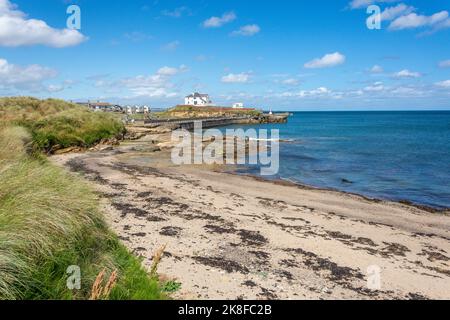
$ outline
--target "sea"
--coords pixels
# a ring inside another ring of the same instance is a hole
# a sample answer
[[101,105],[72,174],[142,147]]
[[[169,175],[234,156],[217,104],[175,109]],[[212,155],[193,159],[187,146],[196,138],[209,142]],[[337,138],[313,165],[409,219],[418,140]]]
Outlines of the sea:
[[[277,175],[263,178],[287,180],[296,183],[320,188],[333,189],[362,195],[373,198],[409,202],[441,209],[450,207],[450,111],[401,111],[397,112],[293,112],[287,124],[269,124],[250,126],[256,129],[279,129],[281,141],[280,146],[280,168]],[[257,175],[260,171],[258,166],[246,166],[239,169],[239,173]],[[229,126],[223,129],[242,127],[240,126]]]

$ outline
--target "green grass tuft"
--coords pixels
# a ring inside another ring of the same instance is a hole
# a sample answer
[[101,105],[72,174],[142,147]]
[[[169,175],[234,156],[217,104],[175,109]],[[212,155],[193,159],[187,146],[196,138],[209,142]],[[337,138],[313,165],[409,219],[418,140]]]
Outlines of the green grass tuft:
[[[128,252],[108,229],[98,208],[98,200],[88,185],[78,178],[51,164],[45,158],[36,158],[28,153],[33,139],[24,128],[8,127],[0,130],[0,299],[88,299],[93,284],[98,274],[104,269],[109,276],[114,270],[118,270],[118,282],[110,294],[109,299],[160,299],[164,297],[159,288],[157,279],[151,279],[141,265],[140,261]],[[82,275],[81,290],[69,290],[66,285],[67,277],[66,270],[69,265],[80,266]]]
[[100,112],[94,112],[85,107],[74,104],[61,100],[50,99],[42,100],[26,97],[15,97],[11,98],[0,98],[0,125],[18,125],[27,128],[31,134],[36,149],[43,150],[47,152],[51,150],[54,146],[65,148],[73,146],[88,147],[92,146],[104,139],[123,136],[124,130],[124,126],[117,115]]
[[173,281],[169,281],[163,284],[161,290],[164,292],[169,293],[173,293],[179,291],[181,288],[182,284],[178,282],[171,280]]

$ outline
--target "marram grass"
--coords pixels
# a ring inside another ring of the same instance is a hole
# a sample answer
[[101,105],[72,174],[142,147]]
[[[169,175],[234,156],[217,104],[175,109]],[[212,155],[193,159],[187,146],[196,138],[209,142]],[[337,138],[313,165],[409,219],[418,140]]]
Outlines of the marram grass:
[[84,107],[61,100],[51,99],[43,100],[27,97],[13,97],[11,98],[0,98],[0,125],[18,125],[27,128],[31,134],[36,149],[50,151],[53,147],[58,145],[61,148],[76,146],[85,147],[89,147],[104,139],[115,137],[120,137],[124,132],[124,127],[117,115],[100,112],[93,112]]
[[[91,294],[92,285],[100,272],[104,269],[107,279],[117,269],[117,279],[114,286],[108,295],[107,299],[163,299],[156,278],[152,279],[142,267],[140,261],[128,252],[108,229],[98,208],[98,201],[92,191],[82,180],[53,165],[42,157],[36,158],[27,154],[27,144],[31,144],[32,138],[24,128],[16,127],[0,127],[0,299],[88,299]],[[66,284],[67,279],[66,268],[71,265],[78,265],[81,269],[81,290],[70,290]]]

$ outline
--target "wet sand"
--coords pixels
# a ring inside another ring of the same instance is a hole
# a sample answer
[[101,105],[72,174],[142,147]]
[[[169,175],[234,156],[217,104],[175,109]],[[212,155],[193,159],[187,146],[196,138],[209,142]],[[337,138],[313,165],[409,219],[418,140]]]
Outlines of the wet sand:
[[[153,253],[165,243],[167,248],[159,269],[160,275],[181,282],[182,288],[172,296],[177,299],[450,299],[450,215],[442,213],[432,213],[413,206],[385,201],[377,201],[346,193],[286,185],[222,172],[215,167],[199,166],[175,166],[170,163],[168,133],[148,135],[138,140],[101,151],[53,156],[52,160],[91,181],[99,194],[105,215],[111,227],[128,248],[144,258],[145,265],[150,266]],[[379,290],[369,290],[367,281],[372,280],[367,271],[373,265],[381,269]]]

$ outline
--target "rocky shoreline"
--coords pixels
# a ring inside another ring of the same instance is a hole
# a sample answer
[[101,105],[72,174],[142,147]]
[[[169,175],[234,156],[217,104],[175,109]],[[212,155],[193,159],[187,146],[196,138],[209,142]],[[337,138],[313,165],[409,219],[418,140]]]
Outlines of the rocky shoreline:
[[[175,166],[170,163],[170,133],[152,129],[139,139],[125,142],[106,150],[56,155],[51,160],[89,179],[98,192],[106,216],[111,226],[128,248],[144,258],[144,263],[150,267],[154,251],[167,243],[167,248],[159,270],[163,276],[181,282],[181,288],[173,297],[183,299],[445,299],[449,299],[450,275],[450,216],[433,213],[405,204],[383,201],[372,201],[359,196],[333,191],[294,186],[279,182],[272,182],[226,173],[218,166]],[[370,266],[379,266],[381,273],[381,286],[378,291],[368,288]]]

